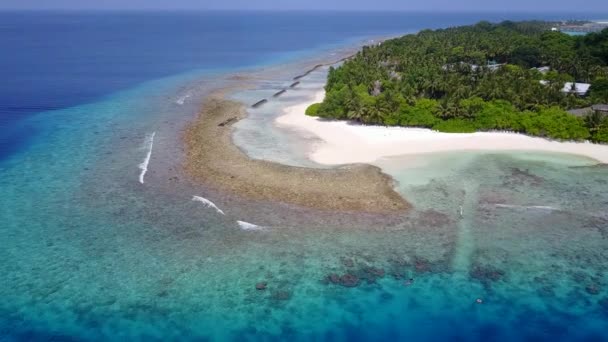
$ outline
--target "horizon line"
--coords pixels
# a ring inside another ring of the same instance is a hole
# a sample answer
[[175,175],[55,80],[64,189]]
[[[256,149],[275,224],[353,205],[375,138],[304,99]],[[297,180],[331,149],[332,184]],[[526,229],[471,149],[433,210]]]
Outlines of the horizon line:
[[558,10],[530,10],[520,9],[505,11],[504,9],[486,10],[443,10],[421,9],[399,9],[395,10],[387,9],[286,9],[212,9],[190,8],[172,8],[168,9],[156,8],[123,8],[125,9],[117,8],[0,8],[0,12],[158,12],[241,12],[246,13],[259,12],[274,13],[297,12],[320,13],[414,13],[437,14],[464,13],[495,14],[591,14],[593,13],[608,14],[608,10],[602,12],[591,10],[566,9]]

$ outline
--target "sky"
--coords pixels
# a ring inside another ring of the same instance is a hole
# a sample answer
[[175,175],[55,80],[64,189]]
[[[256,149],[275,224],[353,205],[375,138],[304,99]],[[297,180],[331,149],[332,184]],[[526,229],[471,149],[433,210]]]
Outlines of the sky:
[[136,9],[149,10],[162,9],[171,10],[186,9],[209,10],[338,10],[342,9],[365,11],[371,10],[428,11],[496,11],[533,11],[566,12],[570,11],[583,12],[592,12],[597,11],[608,12],[608,0],[421,0],[298,0],[0,0],[0,9],[26,9],[30,10],[41,9],[101,9],[110,10],[115,9],[132,10]]

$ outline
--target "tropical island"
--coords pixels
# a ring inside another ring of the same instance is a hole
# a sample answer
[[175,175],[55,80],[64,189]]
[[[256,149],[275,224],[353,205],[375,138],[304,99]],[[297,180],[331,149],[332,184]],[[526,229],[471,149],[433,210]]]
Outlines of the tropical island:
[[352,58],[336,68],[330,68],[323,101],[306,108],[306,115],[330,119],[349,120],[372,125],[401,126],[427,128],[442,132],[512,131],[523,134],[560,140],[589,140],[600,143],[608,143],[608,117],[601,103],[608,103],[608,29],[582,36],[572,36],[552,29],[555,23],[538,21],[518,22],[507,21],[497,24],[482,22],[475,25],[436,30],[425,30],[364,48]]
[[[533,151],[583,156],[599,163],[608,163],[608,145],[557,140],[579,140],[608,141],[608,120],[601,110],[593,111],[594,105],[608,101],[608,50],[603,44],[608,41],[608,30],[583,37],[574,37],[551,30],[551,23],[531,22],[491,24],[484,22],[473,26],[433,31],[428,30],[384,42],[339,59],[313,62],[305,73],[298,73],[289,89],[272,89],[272,96],[248,105],[225,98],[225,93],[246,87],[247,77],[229,78],[238,83],[220,90],[206,100],[198,116],[188,127],[185,134],[185,170],[196,181],[219,191],[256,201],[279,202],[306,208],[378,214],[399,213],[411,209],[412,205],[396,191],[394,179],[383,171],[385,158],[459,151]],[[300,131],[317,140],[304,139],[306,159],[332,168],[296,167],[268,160],[251,158],[233,139],[236,123],[265,109],[267,104],[288,92],[300,92],[300,96],[314,92],[314,99],[285,101],[273,122],[282,129]],[[307,83],[309,74],[327,72],[326,88],[300,87],[299,83]],[[582,95],[579,88],[587,82],[590,88]],[[570,113],[571,109],[582,110],[583,115]]]

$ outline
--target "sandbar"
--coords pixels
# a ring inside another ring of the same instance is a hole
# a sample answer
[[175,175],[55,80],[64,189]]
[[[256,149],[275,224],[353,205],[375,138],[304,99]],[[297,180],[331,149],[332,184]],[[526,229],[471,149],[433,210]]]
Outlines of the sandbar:
[[247,115],[243,104],[223,98],[221,95],[212,95],[205,100],[198,116],[187,128],[184,134],[185,152],[185,171],[195,180],[209,186],[236,194],[242,198],[278,202],[310,208],[333,211],[349,211],[367,213],[396,213],[405,211],[410,208],[410,204],[396,192],[393,179],[376,166],[364,164],[349,164],[326,169],[319,169],[289,166],[263,160],[251,159],[232,142],[233,125]]

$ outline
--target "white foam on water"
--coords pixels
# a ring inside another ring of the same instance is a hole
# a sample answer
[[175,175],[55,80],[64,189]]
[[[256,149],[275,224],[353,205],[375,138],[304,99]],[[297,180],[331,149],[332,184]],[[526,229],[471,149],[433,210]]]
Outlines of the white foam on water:
[[188,98],[192,96],[191,95],[190,93],[187,94],[182,96],[175,101],[175,103],[179,105],[183,105]]
[[146,147],[148,151],[146,157],[142,163],[138,166],[141,171],[139,177],[139,182],[144,185],[144,177],[148,170],[148,166],[151,156],[153,147],[154,139],[156,132],[153,132],[153,133],[146,137],[145,144],[144,146]]
[[559,211],[560,209],[555,207],[549,206],[524,206],[520,205],[502,204],[495,204],[496,207],[501,208],[523,209],[531,209],[542,210],[555,211]]
[[530,206],[526,208],[543,210],[558,211],[561,209],[549,206]]
[[262,230],[265,228],[261,226],[260,226],[250,223],[242,221],[237,221],[237,223],[241,229],[245,230],[254,231],[258,230]]
[[214,203],[207,199],[203,197],[197,196],[193,196],[192,200],[195,201],[203,203],[206,207],[215,209],[217,212],[223,215],[225,215],[225,213],[214,204]]

